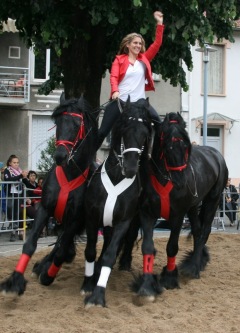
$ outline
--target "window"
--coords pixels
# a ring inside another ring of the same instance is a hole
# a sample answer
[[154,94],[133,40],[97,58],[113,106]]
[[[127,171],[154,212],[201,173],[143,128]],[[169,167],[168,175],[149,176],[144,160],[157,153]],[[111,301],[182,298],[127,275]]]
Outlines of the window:
[[54,62],[56,63],[57,62],[57,58],[56,54],[53,50],[47,49],[43,47],[42,50],[38,51],[35,55],[32,49],[31,52],[31,64],[32,68],[31,75],[31,81],[34,82],[41,82],[41,83],[49,79],[49,73]]
[[20,49],[21,51],[20,47],[13,46],[9,46],[9,53],[8,57],[11,58],[16,59],[20,59]]
[[[208,127],[207,130],[207,136],[215,137],[219,137],[220,135],[220,128],[216,127]],[[203,136],[203,127],[201,127],[201,136]]]
[[[214,95],[225,96],[225,45],[219,44],[215,44],[211,46],[218,51],[214,52],[209,52],[208,73],[208,95]],[[203,65],[202,74],[202,78],[204,78],[204,67]],[[203,93],[203,88],[204,80],[202,80],[202,91]]]
[[31,55],[32,70],[31,77],[32,81],[38,82],[42,82],[48,79],[49,78],[48,76],[50,69],[50,49],[44,49],[46,50],[42,50],[42,52],[39,52],[35,55],[32,50]]

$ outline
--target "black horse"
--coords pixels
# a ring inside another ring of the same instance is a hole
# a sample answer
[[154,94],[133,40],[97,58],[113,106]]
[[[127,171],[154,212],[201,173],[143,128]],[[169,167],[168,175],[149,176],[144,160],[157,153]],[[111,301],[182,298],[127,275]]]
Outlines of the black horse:
[[85,228],[85,223],[83,205],[84,194],[91,171],[90,167],[95,156],[97,141],[97,122],[90,106],[83,97],[76,99],[65,101],[62,97],[59,105],[54,111],[52,116],[56,125],[56,145],[55,160],[57,165],[54,165],[48,173],[43,185],[42,199],[35,218],[32,229],[27,240],[23,246],[22,254],[14,271],[11,276],[0,284],[0,291],[13,292],[19,295],[24,293],[26,286],[26,282],[24,275],[28,263],[35,251],[37,246],[37,241],[43,228],[47,223],[49,217],[54,216],[62,226],[64,231],[62,235],[51,254],[46,257],[40,264],[35,267],[34,272],[40,276],[40,282],[45,285],[51,284],[54,280],[63,262],[72,260],[75,255],[74,236],[81,233]]
[[[180,272],[189,278],[199,278],[201,272],[206,266],[209,260],[209,253],[206,245],[211,229],[211,225],[218,206],[220,197],[228,177],[228,170],[224,158],[216,149],[206,146],[192,146],[185,128],[185,123],[179,113],[171,113],[166,116],[164,121],[160,126],[160,132],[155,136],[151,162],[146,161],[141,163],[141,181],[144,187],[140,202],[140,210],[139,217],[143,231],[143,238],[142,249],[144,266],[142,275],[133,283],[133,288],[138,295],[154,297],[161,292],[162,288],[171,289],[179,287],[179,275],[176,263],[176,256],[178,252],[178,243],[184,217],[187,213],[190,223],[194,242],[193,251],[187,254],[179,267]],[[167,244],[167,264],[163,269],[159,280],[153,273],[155,253],[153,235],[153,226],[158,217],[163,217],[168,221],[170,230],[170,237]]]
[[[129,228],[131,222],[137,212],[139,196],[141,191],[141,185],[138,173],[141,155],[149,154],[151,150],[153,129],[152,121],[148,110],[149,104],[148,100],[144,100],[132,103],[128,100],[119,119],[112,130],[112,141],[109,155],[105,162],[98,169],[92,178],[85,195],[85,211],[86,221],[87,243],[85,251],[85,277],[81,290],[82,294],[92,293],[85,298],[85,306],[96,305],[105,306],[105,292],[109,276],[114,265],[121,241]],[[103,248],[97,263],[95,265],[96,255],[96,246],[99,228],[104,227],[104,243]]]

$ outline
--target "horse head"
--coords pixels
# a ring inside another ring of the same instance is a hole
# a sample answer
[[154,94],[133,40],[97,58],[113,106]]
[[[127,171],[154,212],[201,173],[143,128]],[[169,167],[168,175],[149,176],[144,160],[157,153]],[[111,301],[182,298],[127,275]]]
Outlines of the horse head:
[[62,98],[60,100],[60,105],[56,107],[52,115],[53,118],[56,125],[56,150],[54,156],[57,165],[62,166],[66,166],[72,160],[78,163],[84,152],[86,155],[86,164],[89,163],[93,156],[89,150],[89,140],[91,140],[92,151],[94,152],[96,143],[93,137],[97,138],[97,134],[93,132],[98,130],[96,121],[92,118],[91,113],[92,111],[90,106],[82,95],[79,99],[74,99],[66,100]]
[[114,127],[112,133],[112,143],[111,147],[119,160],[122,170],[122,174],[127,178],[131,178],[137,174],[139,167],[140,158],[145,148],[148,148],[151,141],[151,135],[153,131],[153,126],[149,111],[149,103],[148,99],[142,99],[136,102],[131,103],[129,97],[127,101],[123,106],[122,113]]
[[172,113],[167,114],[161,126],[160,135],[160,150],[161,148],[160,157],[164,161],[164,166],[171,179],[175,185],[180,188],[185,184],[185,175],[184,171],[187,167],[189,158],[191,153],[191,143],[188,134],[186,130],[186,125],[180,113],[176,113],[172,112]]

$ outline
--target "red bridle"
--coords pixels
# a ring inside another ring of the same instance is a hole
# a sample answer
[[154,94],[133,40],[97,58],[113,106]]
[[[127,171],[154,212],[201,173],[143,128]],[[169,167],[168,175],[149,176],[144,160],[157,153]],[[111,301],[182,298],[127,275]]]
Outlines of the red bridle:
[[[188,157],[188,147],[186,150],[184,160],[185,158],[185,164],[184,164],[180,166],[169,166],[165,157],[163,151],[162,151],[161,157],[159,158],[164,160],[165,167],[167,171],[181,171],[185,169],[186,169],[187,165]],[[181,139],[183,138],[178,138],[174,137],[172,138],[172,142],[184,141]],[[161,139],[161,145],[162,147],[163,139],[163,134],[162,132]],[[170,121],[173,122],[175,121]]]
[[64,140],[57,140],[56,142],[56,146],[57,146],[61,145],[65,147],[68,152],[69,153],[70,153],[70,149],[69,149],[68,145],[72,146],[72,149],[76,144],[77,142],[85,137],[85,129],[84,125],[83,116],[82,114],[72,113],[64,112],[61,114],[80,118],[81,120],[81,121],[78,133],[77,133],[76,137],[72,143],[72,141]]

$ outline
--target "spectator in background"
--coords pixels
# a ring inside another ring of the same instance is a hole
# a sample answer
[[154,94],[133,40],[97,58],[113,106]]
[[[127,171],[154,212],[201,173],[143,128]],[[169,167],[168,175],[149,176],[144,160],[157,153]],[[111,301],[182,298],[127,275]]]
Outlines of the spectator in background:
[[[23,204],[23,200],[18,198],[23,192],[21,184],[13,184],[6,185],[7,207],[7,219],[14,221],[18,221],[22,215],[22,209],[19,207]],[[19,158],[15,155],[10,155],[7,161],[7,166],[4,170],[4,181],[13,182],[19,182],[23,180],[23,179],[27,177],[27,171],[22,170],[19,165]],[[12,228],[15,229],[22,228],[24,223],[20,222],[12,222]],[[12,231],[10,238],[11,243],[16,240],[16,231]],[[21,230],[19,233],[19,239],[22,240],[23,238],[23,233]]]
[[33,192],[34,196],[34,199],[33,200],[35,209],[38,209],[39,205],[40,201],[41,202],[42,191],[43,179],[44,181],[43,177],[40,177],[38,180],[37,186],[34,190]]
[[[223,210],[223,203],[225,203],[225,213],[229,219],[230,221],[230,226],[233,226],[236,220],[236,212],[238,205],[237,206],[237,201],[239,197],[239,195],[235,186],[231,184],[231,178],[228,178],[227,183],[221,198],[220,205],[220,210]],[[223,216],[223,212],[221,212],[220,214],[221,218]]]
[[[0,183],[0,221],[4,221],[5,220],[6,210],[6,196],[4,187],[5,187],[1,182],[3,179],[4,169],[4,163],[2,162],[0,162],[0,170],[1,174]],[[0,226],[2,230],[5,230],[4,223],[0,223],[2,224]]]
[[34,196],[32,191],[36,189],[38,185],[36,181],[37,177],[37,173],[35,171],[31,170],[28,173],[27,178],[25,178],[24,177],[23,182],[28,189],[30,189],[27,193],[28,197],[30,198]]

